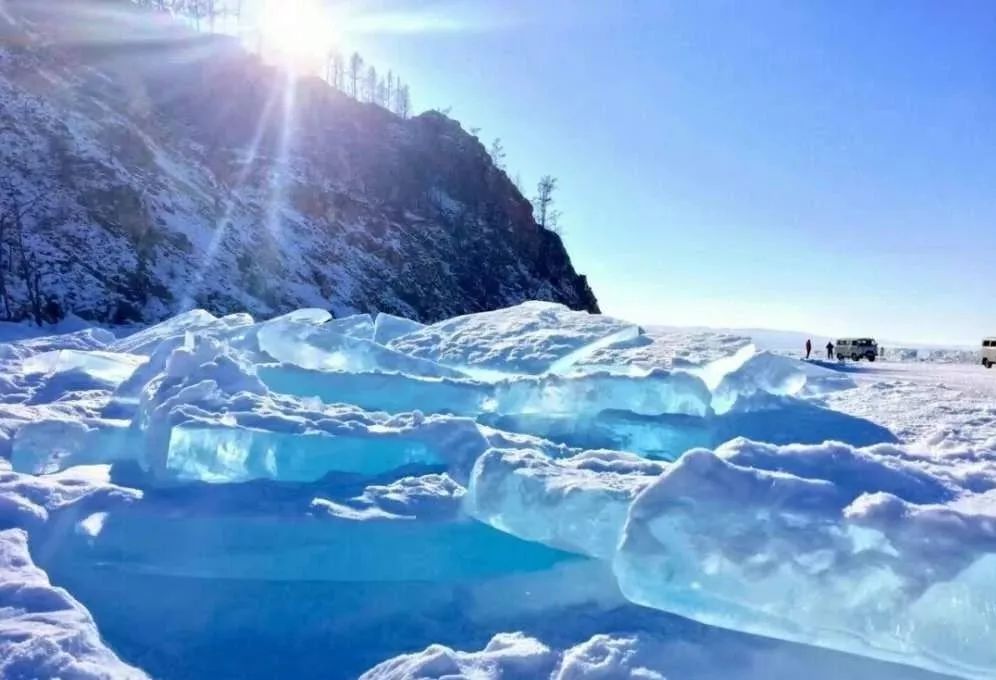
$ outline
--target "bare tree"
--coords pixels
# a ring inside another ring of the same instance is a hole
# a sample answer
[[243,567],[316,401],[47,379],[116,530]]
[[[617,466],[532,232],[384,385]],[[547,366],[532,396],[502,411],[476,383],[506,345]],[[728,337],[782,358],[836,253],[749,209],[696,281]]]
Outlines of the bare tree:
[[358,98],[358,89],[360,76],[364,62],[363,58],[355,51],[350,58],[349,63],[349,67],[350,95],[355,98]]
[[236,26],[236,30],[237,34],[241,35],[242,23],[243,0],[235,0],[234,8],[233,8],[232,12],[235,18]]
[[533,202],[534,208],[537,212],[537,222],[541,227],[555,231],[558,225],[558,221],[560,213],[552,208],[555,201],[553,195],[557,185],[557,179],[549,175],[545,175],[540,180],[537,187],[537,194]]
[[346,87],[346,63],[343,56],[340,52],[336,51],[331,55],[329,81],[332,86],[341,91],[345,91]]
[[403,119],[408,118],[410,111],[410,97],[408,85],[401,85],[398,89],[396,98],[397,100],[395,112]]
[[395,78],[392,70],[388,70],[385,83],[386,87],[384,99],[384,106],[389,109],[392,107],[392,103],[395,86]]
[[378,84],[377,91],[377,104],[386,108],[389,101],[387,94],[387,87],[385,78],[381,78]]
[[207,3],[211,2],[213,6],[214,0],[180,0],[175,9],[189,18],[193,20],[195,29],[199,31],[201,28],[201,23],[202,19],[208,16],[208,8]]
[[378,78],[376,68],[372,65],[370,65],[367,70],[364,85],[366,101],[372,103],[377,103],[377,92]]
[[216,24],[216,19],[220,12],[217,0],[203,0],[203,5],[204,13],[208,20],[209,29],[212,34],[215,30]]
[[3,303],[6,318],[14,318],[17,314],[11,306],[11,296],[7,283],[17,276],[23,281],[30,315],[38,326],[44,322],[43,296],[41,290],[42,273],[34,256],[25,239],[24,220],[41,198],[38,196],[26,202],[22,202],[13,190],[7,190],[0,202],[0,297]]
[[495,167],[500,170],[504,170],[505,168],[504,162],[506,154],[500,138],[495,138],[490,148],[489,153]]
[[0,209],[0,300],[4,308],[4,318],[11,319],[12,315],[9,294],[7,288],[7,277],[6,273],[8,269],[13,270],[13,249],[7,246],[9,226],[12,221],[11,208],[4,204]]

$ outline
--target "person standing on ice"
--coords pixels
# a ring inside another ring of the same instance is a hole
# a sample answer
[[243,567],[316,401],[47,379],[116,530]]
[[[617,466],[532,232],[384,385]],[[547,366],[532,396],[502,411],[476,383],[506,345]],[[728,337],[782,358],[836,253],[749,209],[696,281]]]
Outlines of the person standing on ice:
[[806,356],[807,361],[810,357],[812,349],[812,346],[811,339],[807,339],[805,344]]
[[828,341],[826,346],[827,354],[827,360],[833,360],[834,356],[834,346],[832,341]]

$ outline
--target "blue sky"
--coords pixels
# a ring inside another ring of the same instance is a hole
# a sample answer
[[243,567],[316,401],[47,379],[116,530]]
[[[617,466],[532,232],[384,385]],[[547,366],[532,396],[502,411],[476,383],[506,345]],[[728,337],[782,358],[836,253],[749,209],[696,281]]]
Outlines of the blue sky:
[[416,108],[446,108],[467,127],[480,127],[484,143],[499,135],[505,144],[510,175],[518,172],[531,187],[544,172],[558,176],[564,237],[576,267],[587,275],[605,311],[644,323],[782,328],[932,342],[974,343],[983,335],[996,332],[996,2],[847,0],[808,1],[484,0],[429,2],[382,0],[364,3],[367,20],[344,38],[380,68],[392,67],[410,82]]

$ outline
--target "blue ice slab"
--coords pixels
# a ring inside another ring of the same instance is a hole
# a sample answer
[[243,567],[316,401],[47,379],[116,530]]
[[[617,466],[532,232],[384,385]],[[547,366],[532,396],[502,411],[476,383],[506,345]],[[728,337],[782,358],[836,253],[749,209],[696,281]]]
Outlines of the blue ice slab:
[[524,376],[494,382],[367,371],[311,370],[288,364],[258,366],[257,375],[273,391],[305,397],[317,397],[328,403],[352,403],[370,410],[381,410],[393,413],[416,410],[428,413],[449,413],[472,416],[480,414],[507,415],[557,415],[580,419],[613,409],[644,415],[682,414],[703,416],[709,413],[711,396],[699,378],[680,372],[654,371],[642,376],[596,373],[567,376],[549,375],[536,377]]
[[426,327],[424,324],[401,317],[385,313],[379,313],[375,319],[374,334],[373,338],[377,343],[385,345],[398,338],[404,335],[418,331]]
[[[991,633],[996,622],[996,540],[989,500],[966,497],[952,504],[955,488],[925,485],[917,477],[918,467],[884,450],[857,451],[837,444],[773,448],[742,441],[714,453],[701,450],[687,453],[634,500],[613,565],[623,592],[633,602],[675,613],[708,624],[893,661],[969,678],[992,678],[996,673],[996,652]],[[773,470],[737,465],[739,461],[763,464]]]
[[347,472],[371,476],[412,464],[443,464],[446,460],[426,442],[399,435],[376,436],[368,430],[356,430],[355,436],[345,432],[337,434],[322,431],[288,432],[237,426],[192,423],[176,425],[172,428],[166,465],[167,473],[177,479],[216,482],[235,482],[264,478],[292,481],[309,481],[318,479],[331,472]]
[[466,502],[467,511],[481,521],[520,537],[564,550],[608,560],[612,560],[631,503],[635,497],[666,469],[666,464],[647,461],[631,454],[608,451],[590,451],[568,458],[555,460],[538,451],[491,449],[478,459],[471,476]]
[[330,320],[323,324],[323,328],[340,334],[367,340],[374,340],[375,327],[373,318],[368,314],[358,314]]
[[499,429],[531,434],[571,446],[588,449],[605,448],[635,452],[653,458],[673,460],[692,448],[703,447],[712,448],[737,437],[775,444],[815,444],[833,440],[857,446],[897,442],[895,435],[888,429],[866,420],[821,407],[809,402],[788,397],[771,398],[760,408],[703,417],[679,414],[641,415],[622,409],[605,410],[587,417],[578,417],[571,414],[483,415],[480,421]]
[[347,334],[354,327],[337,327],[333,321],[322,325],[293,320],[275,320],[260,324],[254,333],[260,349],[277,361],[296,365],[306,369],[350,371],[354,372],[378,370],[436,377],[461,377],[461,373],[426,359],[414,357],[383,346],[370,339]]
[[260,365],[256,371],[261,380],[273,391],[301,397],[316,397],[327,403],[350,403],[368,410],[399,413],[417,410],[423,412],[475,416],[488,408],[494,389],[488,384],[466,380],[414,376],[403,373],[367,371],[357,372],[312,370],[289,364]]
[[11,451],[11,465],[15,471],[36,474],[48,474],[74,466],[94,464],[137,459],[144,443],[140,433],[132,429],[127,420],[89,419],[83,420],[51,419],[27,423],[18,429],[13,439]]
[[[808,362],[766,352],[754,353],[750,347],[727,359],[722,359],[709,366],[699,369],[707,380],[719,380],[713,387],[713,407],[717,413],[725,413],[734,408],[739,401],[756,396],[791,396],[796,397],[817,396],[831,392],[855,388],[856,383],[846,374]],[[723,373],[718,367],[727,371]]]
[[711,393],[698,377],[683,372],[673,372],[657,369],[638,376],[601,372],[567,376],[551,375],[506,380],[496,383],[492,412],[509,415],[567,415],[578,418],[590,416],[610,409],[623,410],[642,415],[682,414],[704,416],[711,413]]
[[90,351],[67,349],[62,349],[36,354],[24,360],[22,367],[25,373],[31,374],[36,373],[44,374],[50,378],[59,374],[74,371],[89,375],[99,382],[115,385],[127,379],[137,368],[147,361],[147,357],[94,350]]

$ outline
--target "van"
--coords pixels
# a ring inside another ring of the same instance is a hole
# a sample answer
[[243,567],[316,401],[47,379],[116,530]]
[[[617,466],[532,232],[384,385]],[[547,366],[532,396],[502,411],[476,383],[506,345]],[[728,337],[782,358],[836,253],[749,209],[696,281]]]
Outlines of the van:
[[984,338],[982,345],[982,365],[988,369],[992,367],[996,362],[996,337]]
[[[839,360],[850,359],[854,361],[858,361],[863,358],[874,363],[879,354],[879,350],[876,340],[869,338],[843,338],[837,340],[835,349],[836,355]],[[994,343],[994,351],[996,351],[996,343]]]

